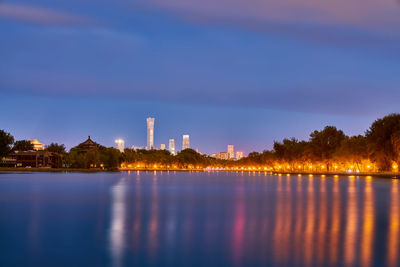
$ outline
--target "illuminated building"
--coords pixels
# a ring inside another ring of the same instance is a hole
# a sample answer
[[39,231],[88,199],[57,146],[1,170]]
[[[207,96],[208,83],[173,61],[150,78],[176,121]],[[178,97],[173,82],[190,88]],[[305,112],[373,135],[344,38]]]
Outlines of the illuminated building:
[[166,149],[166,145],[164,144],[160,144],[160,150],[165,150]]
[[122,154],[124,151],[124,147],[125,149],[124,144],[124,140],[122,139],[117,139],[116,141],[115,139],[116,147]]
[[44,167],[49,168],[60,168],[62,165],[62,158],[60,154],[46,151],[44,150],[37,151],[22,151],[18,152],[18,151],[13,152],[10,156],[15,162],[15,167],[25,167],[40,168]]
[[239,160],[244,157],[244,155],[243,151],[237,151],[236,154],[236,160]]
[[40,150],[44,150],[45,146],[44,148],[44,144],[41,143],[36,139],[28,141],[33,145],[33,149],[37,151]]
[[182,150],[189,149],[190,147],[189,135],[183,135]]
[[147,118],[147,149],[150,150],[154,148],[154,118]]
[[232,145],[228,145],[227,147],[228,155],[229,159],[234,159],[235,157],[234,150],[234,146]]
[[176,153],[175,150],[175,143],[174,139],[169,139],[169,151],[171,154],[175,154]]
[[219,152],[221,153],[212,154],[211,157],[213,157],[217,159],[226,160],[230,159],[229,158],[229,156],[228,152]]

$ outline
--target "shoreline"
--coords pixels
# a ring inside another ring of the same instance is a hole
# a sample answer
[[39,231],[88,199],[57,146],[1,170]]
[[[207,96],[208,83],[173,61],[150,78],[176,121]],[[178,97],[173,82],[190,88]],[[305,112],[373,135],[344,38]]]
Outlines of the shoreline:
[[277,175],[315,175],[319,176],[323,175],[330,176],[349,176],[374,177],[396,179],[400,179],[400,173],[386,172],[372,172],[368,173],[362,172],[357,173],[341,172],[316,172],[298,171],[294,172],[288,171],[280,171],[250,170],[218,170],[196,169],[172,169],[151,168],[133,169],[121,168],[113,170],[97,169],[57,168],[4,168],[0,168],[0,173],[18,173],[23,172],[27,173],[40,172],[67,173],[88,173],[111,172],[140,172],[147,171],[152,172],[157,171],[164,172],[238,172],[248,172],[267,173]]
[[270,173],[277,175],[312,175],[339,176],[355,176],[355,177],[359,176],[364,177],[374,177],[385,178],[396,179],[400,179],[400,173],[386,172],[371,172],[367,173],[363,172],[356,173],[358,172],[352,173],[354,172],[313,172],[301,171],[297,172],[285,171],[277,172],[279,171],[273,171]]

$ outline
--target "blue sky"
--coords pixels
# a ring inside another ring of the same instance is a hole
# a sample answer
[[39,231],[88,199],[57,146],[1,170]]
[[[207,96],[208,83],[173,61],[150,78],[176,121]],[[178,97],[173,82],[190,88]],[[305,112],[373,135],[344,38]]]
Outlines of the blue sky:
[[400,95],[400,31],[400,5],[396,1],[382,0],[339,0],[329,4],[314,0],[263,1],[257,0],[202,0],[97,1],[87,0],[53,1],[40,0],[34,1],[0,1],[0,30],[2,34],[0,45],[0,96],[2,100],[0,127],[10,132],[18,139],[36,138],[45,143],[58,142],[71,147],[84,140],[89,135],[102,144],[112,146],[115,138],[124,138],[127,145],[145,146],[146,140],[145,117],[152,116],[156,117],[155,144],[168,143],[168,138],[175,138],[180,148],[182,134],[190,134],[192,147],[206,153],[224,151],[227,144],[234,144],[236,148],[246,152],[270,149],[274,141],[293,136],[306,140],[310,132],[333,124],[351,134],[362,134],[375,119],[391,112],[398,112]]

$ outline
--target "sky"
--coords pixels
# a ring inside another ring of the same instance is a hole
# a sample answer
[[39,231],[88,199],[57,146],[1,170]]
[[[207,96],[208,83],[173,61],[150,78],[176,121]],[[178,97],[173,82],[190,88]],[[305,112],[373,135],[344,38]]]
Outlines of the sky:
[[190,134],[191,147],[205,153],[224,152],[229,143],[246,153],[271,149],[274,142],[290,136],[307,141],[311,132],[333,124],[349,135],[363,134],[374,120],[387,114],[400,111],[400,2],[395,0],[285,0],[70,0],[0,1],[0,128],[9,132],[17,139],[37,139],[46,145],[52,142],[63,143],[69,148],[87,139],[88,134],[97,142],[112,147],[116,138],[124,138],[126,146],[146,146],[146,117],[155,117],[155,145],[166,144],[173,137],[179,150],[183,134]]

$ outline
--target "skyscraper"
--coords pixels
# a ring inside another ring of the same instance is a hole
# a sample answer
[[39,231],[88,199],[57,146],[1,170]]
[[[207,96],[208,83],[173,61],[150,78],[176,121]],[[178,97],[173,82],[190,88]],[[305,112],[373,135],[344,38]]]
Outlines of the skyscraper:
[[160,144],[160,150],[165,150],[166,149],[166,145],[164,144]]
[[228,145],[227,148],[228,152],[227,150],[228,154],[228,158],[233,160],[235,157],[234,150],[234,146],[232,145]]
[[117,139],[116,141],[115,139],[116,147],[121,153],[124,152],[124,140],[122,139]]
[[182,150],[184,150],[190,148],[190,146],[189,135],[183,135]]
[[154,148],[154,118],[147,118],[147,149],[150,150]]
[[169,139],[169,151],[171,154],[175,154],[175,143],[174,139]]

